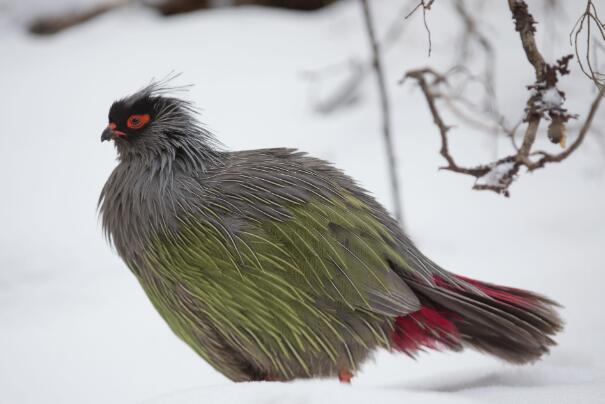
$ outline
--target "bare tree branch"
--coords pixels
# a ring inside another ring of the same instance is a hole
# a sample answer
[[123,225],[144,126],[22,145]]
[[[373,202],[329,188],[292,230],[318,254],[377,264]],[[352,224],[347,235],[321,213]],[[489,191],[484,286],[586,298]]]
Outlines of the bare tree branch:
[[387,156],[393,202],[394,214],[401,227],[404,227],[401,196],[397,169],[397,165],[391,132],[391,119],[389,99],[382,65],[379,45],[377,41],[369,4],[367,0],[360,0],[362,5],[366,30],[369,39],[373,57],[373,66],[380,94],[380,98],[382,117],[382,127],[384,139],[385,149]]
[[[516,146],[515,135],[518,126],[505,130],[511,139],[516,152],[491,163],[470,168],[459,166],[455,161],[449,150],[448,134],[450,127],[444,122],[437,106],[437,99],[445,100],[449,104],[461,100],[442,92],[441,87],[448,85],[448,76],[440,74],[429,68],[408,71],[402,81],[408,78],[414,79],[418,84],[426,100],[435,124],[439,131],[441,139],[441,154],[448,163],[443,169],[475,177],[474,189],[489,190],[508,196],[510,186],[518,174],[521,166],[531,171],[544,167],[546,163],[561,162],[574,152],[582,143],[590,129],[597,111],[605,94],[605,89],[602,85],[592,104],[575,140],[567,149],[557,154],[551,154],[544,151],[532,151],[542,119],[550,121],[548,129],[548,139],[565,147],[567,120],[577,118],[564,108],[565,94],[557,88],[559,77],[569,74],[568,65],[572,55],[564,56],[552,65],[546,63],[536,44],[535,35],[535,21],[529,11],[526,3],[521,0],[508,0],[508,4],[527,59],[534,69],[536,80],[534,84],[529,87],[531,94],[526,104],[524,121],[526,126],[521,145]],[[499,121],[504,128],[503,119]]]
[[74,12],[59,16],[41,17],[35,20],[30,24],[29,29],[30,33],[40,35],[46,35],[55,34],[61,31],[86,22],[111,10],[125,6],[139,0],[109,0],[105,2],[95,5],[90,8]]
[[[405,76],[400,82],[401,83],[408,78],[415,79],[424,95],[435,124],[439,130],[441,138],[441,146],[440,153],[449,165],[439,168],[451,171],[474,176],[478,178],[487,174],[490,170],[490,166],[479,166],[472,168],[465,168],[457,165],[449,150],[448,133],[452,127],[445,124],[436,105],[436,99],[438,98],[432,88],[436,85],[447,82],[446,77],[436,72],[430,68],[426,68],[418,70],[408,71]],[[430,85],[426,78],[428,75],[434,79]]]

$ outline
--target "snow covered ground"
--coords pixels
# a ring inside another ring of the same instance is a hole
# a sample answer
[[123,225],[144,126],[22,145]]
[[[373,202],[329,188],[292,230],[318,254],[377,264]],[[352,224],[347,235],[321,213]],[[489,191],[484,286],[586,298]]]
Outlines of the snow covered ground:
[[[563,163],[522,177],[513,187],[511,199],[471,190],[471,179],[439,170],[438,137],[419,91],[395,84],[406,69],[432,64],[444,67],[453,58],[450,40],[455,33],[449,8],[436,3],[429,15],[433,41],[433,57],[426,57],[426,36],[418,16],[410,21],[402,39],[387,56],[407,228],[415,241],[433,259],[450,270],[481,279],[537,290],[562,302],[567,326],[552,354],[533,366],[514,367],[473,352],[422,354],[416,362],[404,356],[379,353],[349,387],[333,381],[233,384],[209,367],[169,331],[124,265],[104,242],[95,214],[98,193],[116,161],[112,146],[98,142],[112,101],[171,71],[184,72],[178,82],[195,84],[188,96],[203,110],[203,120],[230,149],[293,146],[334,162],[370,189],[388,207],[390,202],[373,80],[365,82],[359,103],[327,117],[315,114],[310,106],[309,87],[301,72],[338,64],[352,56],[363,57],[367,49],[358,2],[349,1],[316,14],[301,14],[255,8],[226,9],[165,19],[135,7],[114,12],[52,38],[30,38],[5,18],[0,46],[0,404],[55,403],[415,403],[596,403],[605,400],[605,316],[602,309],[605,274],[605,158],[592,134],[576,154]],[[490,3],[488,30],[498,39],[498,72],[506,74],[498,83],[500,105],[515,118],[520,117],[527,93],[519,83],[532,83],[532,71],[519,54],[521,49],[503,1]],[[462,128],[454,131],[454,153],[470,163],[492,159],[492,141]],[[584,115],[593,93],[587,81],[576,74],[562,82],[570,111]],[[557,43],[547,32],[540,33],[546,56],[551,59],[570,52],[564,36],[583,6],[577,1],[559,20],[563,36]],[[403,0],[372,1],[381,28],[399,12]]]

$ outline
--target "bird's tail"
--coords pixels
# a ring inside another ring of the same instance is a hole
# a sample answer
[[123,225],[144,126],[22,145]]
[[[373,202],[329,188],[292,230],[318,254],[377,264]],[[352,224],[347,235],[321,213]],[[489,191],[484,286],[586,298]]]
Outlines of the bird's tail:
[[420,310],[407,316],[397,318],[392,342],[396,348],[412,355],[423,347],[438,349],[445,348],[460,350],[467,346],[496,356],[509,362],[520,364],[535,361],[548,351],[555,343],[551,337],[563,328],[563,324],[555,309],[559,305],[550,299],[528,291],[486,283],[447,273],[447,277],[435,275],[430,285],[426,281],[405,279],[419,297],[422,305]]

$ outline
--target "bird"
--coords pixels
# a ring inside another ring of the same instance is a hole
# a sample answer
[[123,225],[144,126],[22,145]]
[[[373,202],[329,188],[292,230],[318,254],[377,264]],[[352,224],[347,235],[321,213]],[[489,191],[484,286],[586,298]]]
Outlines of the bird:
[[460,351],[468,347],[514,364],[535,363],[555,345],[554,335],[564,327],[555,301],[533,292],[475,280],[446,271],[419,250],[385,208],[351,178],[328,162],[288,147],[229,152],[201,122],[194,103],[176,93],[179,88],[162,79],[112,103],[100,141],[114,141],[118,162],[101,190],[98,209],[105,237],[133,274],[169,328],[211,366],[233,382],[284,381],[312,378],[335,378],[347,384],[379,349],[397,352],[415,358],[426,349]]

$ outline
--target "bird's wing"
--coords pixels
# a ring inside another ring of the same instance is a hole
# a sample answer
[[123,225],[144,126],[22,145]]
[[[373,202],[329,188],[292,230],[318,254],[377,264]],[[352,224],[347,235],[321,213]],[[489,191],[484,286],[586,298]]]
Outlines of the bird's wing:
[[[285,149],[275,149],[235,155],[229,166],[205,179],[207,193],[199,208],[206,223],[200,226],[200,215],[184,220],[183,226],[190,234],[187,239],[200,241],[192,246],[197,254],[222,271],[231,271],[243,279],[255,279],[256,286],[264,280],[283,286],[291,293],[331,300],[352,309],[362,309],[382,315],[395,317],[419,310],[418,298],[401,278],[390,268],[394,265],[404,269],[407,263],[397,249],[393,234],[352,189],[357,189],[349,178],[325,163]],[[351,184],[351,189],[342,186],[343,182]],[[205,234],[194,234],[202,230]]]

